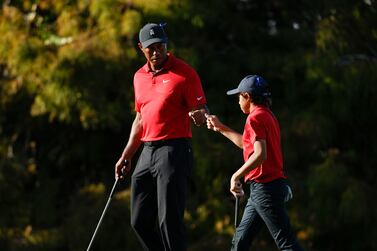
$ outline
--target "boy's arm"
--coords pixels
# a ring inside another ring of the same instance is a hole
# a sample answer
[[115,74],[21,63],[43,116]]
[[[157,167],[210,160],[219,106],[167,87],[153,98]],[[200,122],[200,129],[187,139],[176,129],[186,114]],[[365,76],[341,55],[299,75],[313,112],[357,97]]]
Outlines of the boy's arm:
[[230,128],[221,122],[216,115],[206,115],[207,119],[207,128],[214,131],[219,132],[230,140],[241,149],[243,148],[242,137],[243,136],[239,133]]
[[232,176],[230,182],[230,191],[235,197],[238,196],[242,196],[242,192],[243,193],[241,184],[240,179],[246,175],[249,172],[256,167],[262,164],[263,161],[267,158],[266,141],[264,140],[256,140],[254,144],[254,151],[252,155],[251,154],[249,158]]
[[256,140],[253,145],[254,147],[254,151],[250,156],[248,160],[233,174],[231,180],[238,181],[253,169],[258,166],[262,164],[263,162],[267,157],[266,141],[264,140]]

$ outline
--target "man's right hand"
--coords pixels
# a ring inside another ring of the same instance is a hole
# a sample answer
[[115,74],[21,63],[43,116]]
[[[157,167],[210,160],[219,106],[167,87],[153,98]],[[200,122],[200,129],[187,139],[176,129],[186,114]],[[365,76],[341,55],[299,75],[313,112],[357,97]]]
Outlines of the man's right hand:
[[193,110],[189,112],[189,116],[196,126],[201,126],[205,124],[206,122],[206,118],[207,110],[203,108],[200,108],[202,109]]
[[124,178],[129,172],[131,168],[131,160],[129,160],[125,158],[121,157],[118,161],[115,166],[115,178]]

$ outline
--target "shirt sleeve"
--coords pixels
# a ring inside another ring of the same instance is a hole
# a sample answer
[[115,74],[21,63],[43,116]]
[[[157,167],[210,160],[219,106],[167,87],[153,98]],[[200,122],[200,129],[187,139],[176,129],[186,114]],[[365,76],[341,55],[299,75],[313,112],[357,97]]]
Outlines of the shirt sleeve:
[[189,108],[193,108],[200,105],[204,105],[207,103],[200,79],[196,71],[190,68],[187,75],[186,81],[185,100],[188,107]]
[[266,132],[264,124],[262,118],[259,116],[258,116],[251,118],[249,121],[251,127],[254,132],[253,138],[251,139],[253,144],[254,144],[256,140],[266,139]]
[[140,112],[140,107],[137,102],[135,98],[135,110],[136,112]]

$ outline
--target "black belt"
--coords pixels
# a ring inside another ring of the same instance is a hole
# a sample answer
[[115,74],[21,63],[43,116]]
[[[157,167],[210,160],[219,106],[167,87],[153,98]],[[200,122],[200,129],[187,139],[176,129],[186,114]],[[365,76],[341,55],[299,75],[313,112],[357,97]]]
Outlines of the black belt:
[[159,146],[166,145],[170,143],[177,142],[188,142],[189,140],[189,138],[175,138],[173,139],[166,139],[154,141],[145,141],[144,144],[146,146]]

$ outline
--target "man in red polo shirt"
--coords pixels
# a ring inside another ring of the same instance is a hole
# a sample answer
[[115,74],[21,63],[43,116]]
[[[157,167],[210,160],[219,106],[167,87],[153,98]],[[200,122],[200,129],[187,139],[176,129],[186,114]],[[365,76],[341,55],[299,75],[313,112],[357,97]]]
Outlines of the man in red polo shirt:
[[271,94],[267,84],[263,78],[257,75],[247,75],[240,83],[237,88],[227,92],[228,95],[238,94],[239,98],[239,104],[242,112],[248,115],[246,121],[243,134],[242,135],[225,125],[214,115],[207,115],[207,127],[212,130],[219,132],[226,137],[243,150],[243,154],[245,163],[232,175],[230,182],[230,190],[234,196],[239,197],[244,195],[240,180],[244,177],[244,181],[250,185],[250,196],[245,207],[242,219],[239,225],[236,229],[232,242],[232,251],[248,251],[253,241],[265,223],[279,250],[289,251],[301,251],[303,250],[297,241],[291,229],[288,216],[284,207],[284,203],[292,197],[291,191],[286,182],[286,177],[284,173],[282,152],[280,142],[280,130],[278,121],[270,109],[271,100],[270,98]]
[[[192,136],[191,130],[190,119],[198,126],[205,123],[207,110],[205,96],[197,72],[183,61],[176,58],[167,51],[167,38],[162,25],[148,23],[139,32],[139,47],[148,62],[134,74],[134,87],[136,116],[132,125],[129,139],[115,167],[115,177],[121,176],[123,170],[129,171],[131,166],[131,159],[139,147],[143,144],[143,149],[141,153],[131,179],[131,224],[144,250],[163,251],[163,250],[182,251],[186,250],[186,243],[183,217],[187,192],[188,180],[191,172],[193,160],[193,154],[190,140]],[[127,166],[123,165],[127,161]]]

